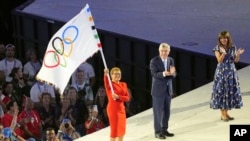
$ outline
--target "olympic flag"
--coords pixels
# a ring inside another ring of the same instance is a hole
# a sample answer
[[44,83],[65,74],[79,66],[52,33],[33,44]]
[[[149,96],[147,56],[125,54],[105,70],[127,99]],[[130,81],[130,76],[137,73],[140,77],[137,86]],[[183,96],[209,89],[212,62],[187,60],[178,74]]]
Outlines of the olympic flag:
[[78,14],[70,20],[56,32],[50,40],[47,47],[43,60],[43,64],[36,77],[40,81],[44,81],[47,83],[51,84],[55,87],[59,89],[61,95],[65,89],[72,74],[82,62],[86,60],[99,50],[101,49],[101,45],[97,31],[96,31],[92,15],[88,3],[82,10]]

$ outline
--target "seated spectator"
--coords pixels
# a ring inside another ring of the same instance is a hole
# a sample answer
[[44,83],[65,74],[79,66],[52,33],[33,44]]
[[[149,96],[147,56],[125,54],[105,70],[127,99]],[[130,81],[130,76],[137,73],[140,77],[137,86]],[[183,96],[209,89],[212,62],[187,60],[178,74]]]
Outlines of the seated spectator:
[[61,141],[57,138],[56,134],[55,129],[51,127],[50,127],[46,129],[46,141]]
[[31,88],[32,87],[27,84],[27,79],[25,79],[22,69],[23,68],[13,68],[10,75],[12,76],[10,77],[14,77],[13,78],[12,82],[15,88],[19,91],[21,91],[18,93],[23,93],[25,96],[30,97],[30,93],[29,93]]
[[79,133],[78,133],[72,125],[70,120],[68,119],[63,119],[62,124],[61,122],[60,127],[58,131],[57,136],[60,139],[58,140],[67,141],[72,141],[80,137]]
[[[54,128],[55,130],[57,126],[56,125],[55,113],[56,109],[55,105],[51,103],[51,95],[48,93],[42,93],[41,101],[42,101],[41,105],[37,110],[40,116],[42,124],[43,129]],[[46,133],[44,129],[43,135],[43,139],[46,139]]]
[[103,122],[99,117],[98,114],[98,110],[96,105],[92,105],[94,106],[90,109],[89,117],[85,122],[86,134],[90,134],[99,130],[105,128],[105,126]]
[[95,97],[95,105],[97,105],[99,118],[103,121],[106,126],[110,125],[109,124],[107,113],[106,109],[108,102],[108,101],[105,89],[103,86],[100,86],[98,89],[97,93]]
[[21,127],[20,129],[20,124],[16,123],[20,121],[20,119],[18,117],[19,109],[18,105],[16,101],[13,100],[9,102],[6,106],[7,111],[4,115],[1,120],[2,122],[3,127],[11,127],[14,132],[19,136],[23,137],[23,133]]
[[30,86],[32,86],[36,81],[35,77],[37,72],[39,71],[42,65],[42,61],[43,60],[39,59],[37,51],[33,48],[30,48],[26,53],[27,58],[28,60],[24,65],[23,71],[24,75],[24,79],[25,78],[29,81],[26,83]]
[[11,72],[11,74],[10,74],[13,79],[12,78],[12,83],[14,87],[15,93],[15,97],[16,97],[20,108],[24,108],[22,106],[23,101],[25,98],[25,96],[30,97],[30,93],[29,95],[30,89],[31,87],[29,86],[23,76],[23,73],[21,68],[13,68]]
[[73,88],[74,86],[78,92],[79,98],[83,100],[84,100],[85,103],[87,107],[91,107],[94,101],[94,97],[92,88],[89,84],[85,79],[84,72],[83,70],[78,70],[76,74],[76,81],[73,83],[72,84]]
[[36,108],[40,106],[41,102],[41,97],[42,93],[44,93],[45,92],[50,94],[51,96],[51,101],[52,103],[56,103],[55,100],[55,91],[54,87],[44,82],[39,81],[37,82],[31,87],[30,92],[30,97],[31,99],[34,103],[34,108]]
[[11,71],[14,67],[23,68],[22,62],[19,59],[15,58],[15,46],[11,44],[7,44],[5,47],[5,58],[0,61],[0,72],[4,74],[6,82],[8,82],[12,81],[12,77],[11,77],[8,75],[12,72]]
[[22,130],[23,128],[24,136],[22,136],[26,139],[30,138],[34,138],[38,141],[41,141],[42,139],[42,126],[39,113],[38,113],[36,109],[34,109],[32,100],[28,97],[26,97],[24,104],[24,109],[20,112],[19,116],[21,124]]
[[66,95],[63,95],[61,98],[61,102],[60,106],[57,107],[56,110],[55,114],[56,122],[57,127],[59,128],[61,123],[65,118],[70,119],[73,109],[73,108],[70,102],[70,98]]
[[13,141],[11,140],[16,141],[14,140],[23,141],[27,141],[25,139],[20,136],[19,136],[14,132],[13,131],[11,128],[7,127],[6,127],[4,128],[3,128],[1,133],[2,133],[4,137],[4,141]]
[[3,89],[4,99],[3,97],[2,102],[6,105],[9,101],[14,100],[16,100],[18,103],[19,98],[18,97],[20,96],[16,96],[16,95],[13,84],[12,82],[6,82],[5,84],[4,82]]
[[84,78],[87,83],[90,84],[91,87],[93,88],[95,84],[96,80],[95,76],[95,72],[93,66],[89,63],[85,61],[86,62],[81,63],[79,67],[74,71],[71,77],[71,81],[72,85],[77,80],[76,75],[77,71],[82,70],[84,73],[85,78],[84,76]]
[[7,127],[5,127],[5,129],[4,127],[2,132],[3,134],[5,139],[3,140],[6,141],[17,141],[15,140],[22,141],[36,141],[33,139],[25,140],[24,138],[16,134],[11,128]]
[[86,105],[83,100],[79,99],[77,92],[77,91],[74,87],[70,87],[67,91],[66,95],[70,98],[70,102],[73,109],[72,110],[71,114],[69,115],[69,119],[70,119],[72,124],[75,128],[78,133],[82,136],[85,135],[85,129],[84,125],[83,125],[85,121],[88,117],[88,110]]

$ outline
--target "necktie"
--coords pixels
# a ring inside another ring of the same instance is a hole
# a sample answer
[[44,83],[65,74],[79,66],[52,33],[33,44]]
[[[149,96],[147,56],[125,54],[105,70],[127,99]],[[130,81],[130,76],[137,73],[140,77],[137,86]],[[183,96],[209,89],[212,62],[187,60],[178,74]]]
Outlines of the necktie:
[[165,70],[167,70],[167,59],[166,59],[163,61]]

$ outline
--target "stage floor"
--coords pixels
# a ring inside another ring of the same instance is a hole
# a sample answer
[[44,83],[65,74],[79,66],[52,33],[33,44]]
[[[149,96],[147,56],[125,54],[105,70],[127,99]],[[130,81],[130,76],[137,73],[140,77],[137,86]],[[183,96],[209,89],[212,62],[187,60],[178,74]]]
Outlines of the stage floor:
[[[244,106],[240,109],[234,109],[229,112],[231,116],[235,117],[235,120],[227,122],[220,120],[220,110],[213,110],[209,108],[209,102],[211,94],[212,82],[205,85],[201,87],[186,93],[173,99],[172,104],[169,131],[175,133],[175,137],[168,137],[167,140],[170,141],[229,141],[230,136],[229,131],[230,125],[239,124],[246,124],[250,125],[250,86],[249,88],[250,80],[250,65],[238,71],[243,101]],[[154,138],[153,119],[152,108],[145,111],[127,119],[127,132],[125,136],[124,141],[158,141],[159,139]],[[109,127],[106,128],[92,134],[83,137],[76,140],[77,141],[109,141]]]
[[151,1],[139,0],[129,0],[121,1],[109,0],[101,1],[79,0],[35,0],[32,4],[24,8],[22,12],[37,16],[45,17],[50,22],[57,20],[64,22],[66,22],[74,16],[88,3],[90,7],[97,29],[100,29],[128,36],[157,43],[163,42],[167,42],[173,47],[206,55],[213,55],[212,48],[217,44],[217,36],[219,32],[226,30],[230,31],[234,42],[237,47],[241,47],[246,49],[245,53],[241,56],[241,62],[243,63],[250,64],[250,44],[249,40],[250,34],[250,9],[249,11],[250,0],[244,0],[239,1],[231,0],[164,0],[155,0]]

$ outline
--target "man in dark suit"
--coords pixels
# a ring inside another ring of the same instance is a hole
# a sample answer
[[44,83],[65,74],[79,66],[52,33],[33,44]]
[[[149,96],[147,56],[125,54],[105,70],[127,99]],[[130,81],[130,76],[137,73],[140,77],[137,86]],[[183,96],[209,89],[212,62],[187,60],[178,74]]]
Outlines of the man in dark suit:
[[159,47],[159,56],[157,56],[151,59],[150,64],[150,69],[152,77],[152,84],[151,93],[152,97],[154,121],[154,125],[155,137],[161,139],[165,139],[167,135],[169,137],[175,136],[173,135],[175,134],[168,132],[168,125],[170,114],[170,110],[171,100],[173,92],[172,83],[172,79],[176,77],[176,72],[173,58],[172,58],[168,56],[170,52],[170,47],[171,46],[166,43],[161,43]]

